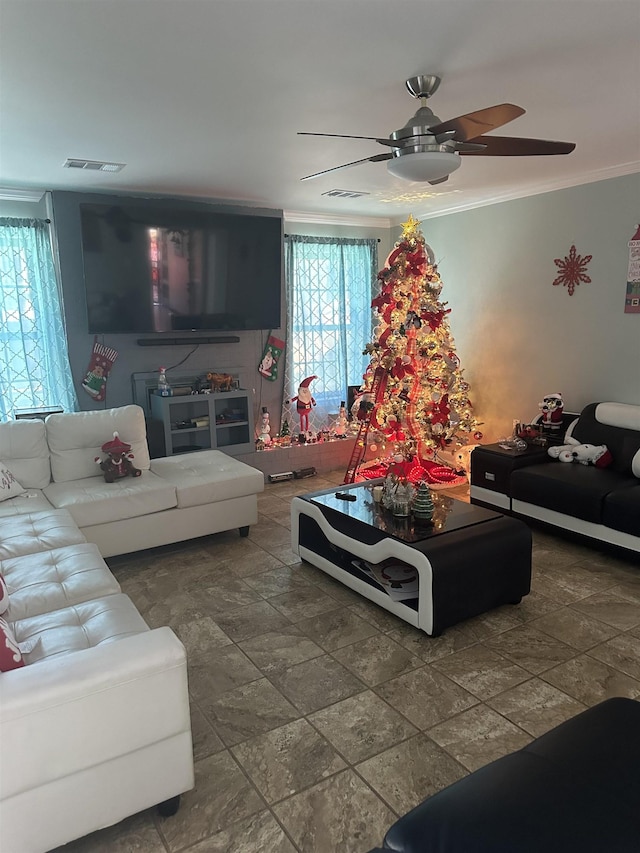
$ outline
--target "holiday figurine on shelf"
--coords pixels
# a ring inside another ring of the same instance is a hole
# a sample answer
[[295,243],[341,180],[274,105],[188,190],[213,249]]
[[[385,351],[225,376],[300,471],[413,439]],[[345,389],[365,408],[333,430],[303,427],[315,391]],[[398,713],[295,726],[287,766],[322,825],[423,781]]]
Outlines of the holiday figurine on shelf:
[[348,425],[345,401],[341,401],[338,417],[334,429],[334,435],[339,438],[343,438],[346,436]]
[[418,487],[416,496],[414,500],[412,512],[415,518],[422,521],[429,521],[433,518],[434,504],[428,487],[425,482],[421,482]]
[[296,402],[296,407],[300,422],[300,435],[306,435],[309,431],[309,413],[316,402],[312,396],[309,386],[312,380],[318,377],[313,375],[306,378],[299,384],[297,396],[291,397],[290,403]]
[[166,367],[160,367],[158,380],[157,391],[158,395],[165,397],[172,396],[172,390],[170,385],[166,376]]
[[563,401],[560,393],[553,393],[545,396],[542,402],[538,404],[541,411],[540,421],[544,434],[560,435],[563,423]]
[[263,446],[268,446],[272,443],[270,421],[269,413],[266,407],[262,407],[262,414],[261,423],[257,440],[262,442]]

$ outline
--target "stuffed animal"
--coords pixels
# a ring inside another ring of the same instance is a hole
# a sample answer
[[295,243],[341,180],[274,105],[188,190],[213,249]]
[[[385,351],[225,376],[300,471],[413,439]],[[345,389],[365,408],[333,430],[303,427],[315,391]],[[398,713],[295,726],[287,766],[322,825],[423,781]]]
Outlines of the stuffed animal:
[[460,447],[454,454],[454,462],[456,471],[464,472],[468,476],[470,472],[471,460],[471,455],[474,449],[480,445],[475,444],[471,444]]
[[556,435],[560,433],[563,421],[563,401],[560,393],[553,393],[545,396],[542,402],[538,404],[541,411],[541,415],[540,422],[545,433],[549,433]]
[[560,462],[576,462],[583,465],[592,465],[598,468],[606,468],[613,460],[612,456],[606,445],[601,445],[597,446],[586,443],[581,443],[569,436],[564,439],[569,443],[563,445],[553,446],[548,449],[548,455],[553,458],[557,458]]
[[104,474],[105,483],[112,483],[116,480],[127,476],[138,477],[143,473],[140,469],[135,468],[130,460],[134,457],[130,451],[132,446],[121,441],[117,432],[113,432],[113,440],[103,444],[101,450],[107,454],[107,458],[101,461],[99,457],[95,458]]

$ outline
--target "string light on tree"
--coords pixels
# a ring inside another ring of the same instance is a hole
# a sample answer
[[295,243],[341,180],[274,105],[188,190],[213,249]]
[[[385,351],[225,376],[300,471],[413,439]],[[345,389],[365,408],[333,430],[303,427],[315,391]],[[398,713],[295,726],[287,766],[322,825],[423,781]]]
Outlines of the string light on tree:
[[383,441],[392,442],[395,455],[410,461],[416,458],[425,461],[433,459],[439,450],[454,449],[482,437],[469,397],[469,383],[465,380],[448,322],[449,309],[440,300],[442,283],[417,221],[411,214],[403,226],[402,234],[378,275],[381,290],[371,303],[378,316],[373,342],[366,345],[365,352],[370,355],[370,364],[365,375],[365,391],[371,387],[376,369],[382,367],[387,379],[384,395],[371,414],[371,427],[377,434],[372,437],[378,444]]

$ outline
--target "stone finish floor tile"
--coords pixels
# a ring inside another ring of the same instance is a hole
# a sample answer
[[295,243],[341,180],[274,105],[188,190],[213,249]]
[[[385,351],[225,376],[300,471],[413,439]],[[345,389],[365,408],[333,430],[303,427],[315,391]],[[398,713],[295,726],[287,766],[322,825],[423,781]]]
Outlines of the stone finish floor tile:
[[624,630],[640,625],[640,603],[609,591],[598,593],[573,604],[573,608],[587,615],[591,615],[613,627]]
[[209,702],[202,700],[199,705],[216,732],[229,747],[298,718],[300,714],[291,704],[267,679],[263,678],[227,692]]
[[238,821],[227,828],[188,848],[184,853],[297,853],[296,849],[271,813],[265,810],[250,816],[243,821]]
[[446,752],[426,735],[421,733],[357,765],[357,770],[363,777],[398,814],[402,814],[417,805],[428,797],[466,775],[465,769]]
[[[361,853],[379,845],[395,817],[392,805],[402,814],[421,797],[520,743],[521,738],[536,737],[610,695],[640,696],[640,573],[637,559],[531,524],[534,544],[532,593],[516,606],[508,605],[456,625],[434,639],[346,587],[293,552],[289,529],[291,495],[339,486],[344,469],[318,478],[268,485],[258,497],[260,520],[244,539],[234,530],[107,560],[118,580],[151,626],[171,625],[187,647],[197,788],[185,795],[178,815],[163,820],[151,809],[61,848],[57,853],[342,853]],[[343,664],[356,657],[360,673],[380,673],[384,652],[398,645],[419,666],[370,687]],[[289,782],[296,793],[268,803],[260,789],[277,797]],[[508,684],[520,668],[530,674],[522,683]]]
[[466,690],[481,699],[486,699],[528,679],[531,675],[528,671],[510,661],[483,645],[479,644],[435,661],[433,664],[434,668],[446,675]]
[[636,698],[640,696],[640,682],[606,664],[596,660],[585,654],[558,666],[542,674],[542,678],[575,698],[586,705],[590,706],[611,697],[618,696],[625,696],[631,698]]
[[469,771],[473,771],[502,756],[521,748],[531,741],[531,737],[519,728],[485,705],[479,705],[465,711],[451,719],[437,725],[428,731],[428,735]]
[[180,850],[205,838],[239,820],[244,819],[264,808],[264,803],[228,752],[225,751],[196,763],[196,784],[194,789],[182,795],[180,808],[174,816],[160,820],[158,824],[159,830],[171,852]]
[[299,850],[309,853],[362,853],[379,844],[390,825],[395,821],[396,816],[389,808],[350,768],[303,791],[273,806],[276,816],[293,839]]
[[532,679],[488,700],[487,704],[508,719],[533,736],[538,737],[557,725],[585,710],[586,706],[557,688],[537,678]]
[[589,650],[588,655],[634,678],[640,682],[640,638],[629,634],[623,634]]
[[533,674],[538,674],[574,656],[575,650],[545,633],[536,630],[530,626],[522,626],[487,640],[485,644],[490,648],[496,651]]
[[365,685],[343,666],[330,656],[324,655],[271,674],[270,678],[284,696],[298,708],[302,714],[308,714],[365,690]]
[[419,729],[424,730],[478,703],[477,698],[428,665],[386,682],[375,689],[377,693]]
[[290,667],[298,663],[323,655],[325,651],[296,626],[290,624],[277,631],[270,631],[239,643],[240,647],[245,653],[263,673],[267,674]]
[[309,716],[309,720],[336,748],[352,764],[370,757],[416,734],[418,730],[401,715],[370,690],[332,705]]
[[358,643],[335,650],[333,656],[369,686],[373,686],[424,665],[421,659],[413,655],[405,648],[387,636],[378,634]]
[[618,630],[567,606],[559,610],[535,620],[530,623],[530,627],[543,632],[580,651],[584,651],[603,642],[616,634]]
[[330,744],[305,719],[300,719],[246,741],[232,749],[232,753],[245,770],[267,802],[272,804],[346,768],[346,764]]
[[349,608],[344,608],[299,621],[297,625],[310,637],[327,651],[331,651],[360,642],[374,635],[378,635],[377,629],[370,623],[363,619]]

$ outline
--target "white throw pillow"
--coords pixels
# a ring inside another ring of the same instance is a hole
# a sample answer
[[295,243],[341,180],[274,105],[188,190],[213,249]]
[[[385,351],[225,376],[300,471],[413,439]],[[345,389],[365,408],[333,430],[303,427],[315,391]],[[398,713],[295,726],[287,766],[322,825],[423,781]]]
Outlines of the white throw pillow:
[[0,502],[23,494],[26,490],[18,481],[5,462],[0,459]]

